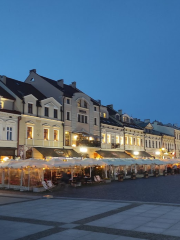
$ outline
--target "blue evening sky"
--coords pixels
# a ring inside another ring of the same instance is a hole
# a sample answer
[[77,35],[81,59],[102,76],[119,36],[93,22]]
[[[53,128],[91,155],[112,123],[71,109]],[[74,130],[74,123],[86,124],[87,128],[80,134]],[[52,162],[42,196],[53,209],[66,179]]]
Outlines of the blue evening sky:
[[180,124],[180,116],[179,112],[180,96],[180,0],[37,0],[26,1],[22,0],[0,0],[0,74],[23,81],[28,76],[29,70],[35,68],[39,74],[56,80],[64,79],[66,84],[76,81],[77,87],[95,99],[101,99],[104,106],[113,103],[116,110],[120,109],[132,116],[143,119],[159,120],[165,123],[171,122]]

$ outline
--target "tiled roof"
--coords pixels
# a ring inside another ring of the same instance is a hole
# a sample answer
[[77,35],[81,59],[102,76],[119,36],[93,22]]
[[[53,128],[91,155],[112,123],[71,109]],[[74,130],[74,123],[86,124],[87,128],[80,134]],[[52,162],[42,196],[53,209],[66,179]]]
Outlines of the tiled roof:
[[[84,93],[78,89],[66,84],[63,84],[63,88],[60,86],[59,86],[57,81],[47,78],[43,76],[39,75],[42,78],[51,84],[55,87],[57,88],[64,93],[64,96],[69,97],[71,98],[74,94],[75,93],[79,92],[80,93]],[[96,100],[95,101],[92,97],[91,100],[95,106],[96,105],[99,106],[99,104]]]
[[120,127],[121,127],[123,126],[119,123],[118,123],[111,118],[105,118],[101,117],[100,120],[101,123],[104,124],[115,126]]
[[24,96],[31,94],[39,100],[42,100],[48,98],[44,95],[38,90],[30,84],[13,79],[6,77],[6,86],[15,94],[21,99],[23,99]]
[[2,96],[4,98],[12,100],[15,100],[15,98],[9,93],[4,89],[1,87],[0,88],[0,96]]
[[15,114],[19,114],[20,116],[21,112],[14,110],[0,109],[0,112],[5,112]]

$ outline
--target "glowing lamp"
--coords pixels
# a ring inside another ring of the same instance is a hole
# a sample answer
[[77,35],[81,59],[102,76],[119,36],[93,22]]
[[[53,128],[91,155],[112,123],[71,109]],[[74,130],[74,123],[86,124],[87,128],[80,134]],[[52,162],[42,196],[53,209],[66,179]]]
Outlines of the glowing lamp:
[[139,153],[140,152],[136,151],[135,150],[134,155],[139,155]]
[[87,152],[87,148],[83,147],[81,147],[80,150],[80,152],[85,153]]

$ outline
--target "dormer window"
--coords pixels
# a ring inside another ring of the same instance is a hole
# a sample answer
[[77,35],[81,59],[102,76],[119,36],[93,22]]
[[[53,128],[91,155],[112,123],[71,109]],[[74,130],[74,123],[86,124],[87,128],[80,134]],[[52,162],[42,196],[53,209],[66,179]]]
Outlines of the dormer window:
[[32,114],[33,112],[33,104],[32,103],[28,103],[28,113]]
[[71,99],[67,98],[67,104],[70,104],[70,100]]
[[49,109],[50,108],[46,107],[44,109],[44,115],[47,117],[49,117]]
[[58,113],[57,109],[54,109],[54,118],[57,118]]
[[4,105],[3,101],[0,101],[0,109],[3,109],[3,105]]
[[87,103],[88,102],[84,101],[84,108],[87,108]]
[[106,118],[107,114],[106,116],[106,113],[103,113],[103,118]]
[[115,116],[117,120],[120,120],[120,116],[118,114]]
[[81,99],[79,99],[77,103],[78,107],[81,107]]

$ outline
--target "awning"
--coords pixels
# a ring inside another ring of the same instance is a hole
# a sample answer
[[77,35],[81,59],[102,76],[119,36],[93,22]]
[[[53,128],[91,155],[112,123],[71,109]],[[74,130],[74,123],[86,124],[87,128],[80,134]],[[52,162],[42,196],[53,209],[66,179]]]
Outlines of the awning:
[[15,156],[15,152],[16,148],[2,147],[0,147],[0,156]]
[[[138,157],[138,158],[141,157],[152,157],[150,154],[144,151],[138,151],[130,150],[126,150],[126,153],[130,154],[131,156]],[[137,155],[133,153],[135,152],[139,153]]]
[[99,153],[98,154],[105,158],[131,158],[129,155],[124,152],[116,151],[110,151],[100,150],[95,152]]
[[68,149],[52,148],[46,148],[36,147],[35,149],[41,153],[44,157],[50,156],[51,157],[81,157],[81,155],[72,149]]

